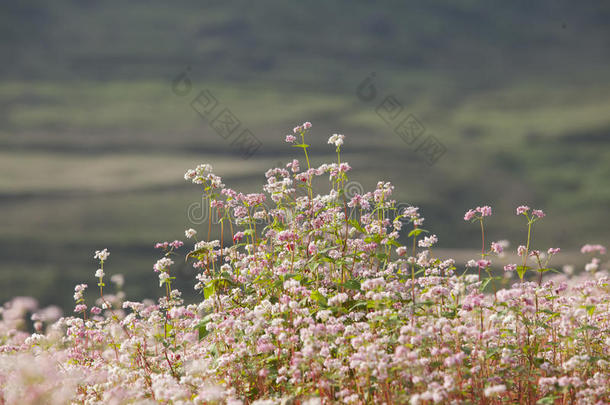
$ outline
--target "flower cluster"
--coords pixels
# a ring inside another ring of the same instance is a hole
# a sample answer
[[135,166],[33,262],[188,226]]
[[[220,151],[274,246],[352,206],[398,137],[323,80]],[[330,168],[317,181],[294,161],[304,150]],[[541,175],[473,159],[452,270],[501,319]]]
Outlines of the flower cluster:
[[[100,282],[100,294],[88,312],[84,283],[75,287],[75,316],[53,317],[49,309],[38,310],[32,300],[16,299],[4,305],[0,327],[0,402],[29,404],[50,403],[297,404],[424,404],[495,403],[602,404],[610,402],[610,278],[600,258],[591,259],[589,272],[570,279],[548,269],[548,260],[560,250],[535,251],[531,237],[532,220],[544,217],[542,211],[521,207],[516,210],[528,218],[528,238],[518,249],[525,263],[528,257],[535,265],[508,265],[505,270],[518,272],[520,280],[493,277],[489,255],[500,256],[509,245],[504,241],[485,243],[483,218],[492,215],[489,205],[468,211],[463,219],[481,222],[482,256],[468,263],[478,274],[459,268],[453,259],[435,257],[432,250],[439,237],[421,228],[424,220],[416,206],[398,210],[391,183],[379,182],[374,191],[350,196],[345,189],[349,165],[339,160],[344,137],[335,134],[328,142],[337,148],[337,163],[310,167],[305,141],[301,145],[308,165],[302,169],[298,161],[267,171],[263,193],[243,194],[226,187],[208,164],[187,172],[185,178],[200,186],[222,221],[206,228],[207,238],[193,241],[185,258],[193,265],[195,287],[203,295],[197,302],[185,303],[179,291],[171,288],[173,258],[184,243],[177,241],[156,244],[165,253],[153,266],[165,291],[157,301],[129,302],[121,292],[105,296],[102,289],[107,250],[95,252],[102,267],[94,274]],[[315,183],[325,174],[330,181],[326,195],[313,193]],[[583,253],[606,253],[602,245],[584,245]],[[36,332],[26,332],[25,315],[32,312]],[[293,129],[302,139],[312,125],[307,122]],[[192,240],[199,232],[188,228],[184,235]],[[122,278],[115,274],[110,278],[122,287]]]

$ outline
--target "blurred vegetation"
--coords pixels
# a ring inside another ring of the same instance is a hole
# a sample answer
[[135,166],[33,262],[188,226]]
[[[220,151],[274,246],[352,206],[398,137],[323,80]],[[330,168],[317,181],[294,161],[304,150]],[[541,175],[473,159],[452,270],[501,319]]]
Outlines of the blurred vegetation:
[[[610,205],[610,25],[610,3],[557,1],[492,3],[479,0],[410,2],[186,1],[171,4],[161,1],[100,2],[77,0],[1,2],[0,4],[0,168],[0,281],[0,300],[28,293],[47,303],[69,305],[73,283],[85,281],[94,286],[93,250],[108,247],[111,251],[107,274],[125,273],[127,292],[135,298],[157,294],[152,269],[155,241],[179,239],[189,226],[186,208],[199,199],[197,188],[182,181],[184,171],[200,162],[210,162],[230,187],[251,192],[261,189],[264,169],[298,155],[282,142],[286,131],[306,119],[314,123],[313,157],[316,164],[331,158],[326,138],[336,131],[347,135],[345,159],[355,167],[351,177],[370,190],[380,178],[395,183],[397,200],[420,205],[429,229],[438,234],[442,248],[475,248],[478,244],[477,228],[462,222],[463,213],[474,205],[491,204],[496,213],[489,222],[490,239],[510,239],[514,246],[525,236],[522,221],[514,216],[514,207],[523,202],[544,209],[549,216],[535,230],[535,248],[558,246],[572,252],[586,242],[609,243],[608,212]],[[376,105],[391,94],[448,148],[444,156],[431,168],[375,114]],[[243,160],[228,141],[217,135],[188,104],[202,89],[207,89],[262,141],[262,146],[250,160]],[[377,100],[367,103],[356,98],[356,87],[374,71]],[[193,86],[190,95],[179,97],[172,92],[172,80],[187,69]],[[180,264],[188,290],[189,269]]]

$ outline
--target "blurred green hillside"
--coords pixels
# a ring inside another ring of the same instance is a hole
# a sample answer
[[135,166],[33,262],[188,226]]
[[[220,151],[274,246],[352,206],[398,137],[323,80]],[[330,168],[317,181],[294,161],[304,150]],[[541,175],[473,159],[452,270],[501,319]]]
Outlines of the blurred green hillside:
[[[519,243],[524,235],[523,220],[514,216],[514,207],[523,202],[544,209],[549,216],[535,228],[535,248],[559,246],[570,252],[587,242],[609,244],[610,189],[610,3],[595,1],[486,2],[481,0],[408,2],[186,1],[25,1],[0,3],[0,210],[0,301],[22,294],[34,295],[46,303],[69,304],[73,283],[85,281],[94,286],[93,250],[107,247],[112,251],[106,273],[124,272],[131,297],[155,296],[157,287],[151,269],[156,259],[153,242],[180,238],[190,226],[186,207],[200,200],[198,189],[182,181],[183,172],[200,162],[211,163],[230,187],[251,192],[261,188],[264,169],[297,156],[283,141],[284,135],[298,122],[313,121],[312,152],[316,164],[332,159],[327,137],[336,131],[347,135],[344,158],[354,167],[351,177],[369,190],[381,179],[395,183],[397,200],[418,205],[444,248],[475,248],[478,244],[477,228],[462,222],[463,212],[476,205],[492,204],[495,214],[489,222],[489,237]],[[446,152],[432,167],[379,117],[375,108],[391,94],[446,147]],[[243,160],[229,139],[223,139],[190,107],[190,102],[205,88],[263,143],[251,159]],[[358,85],[373,73],[377,97],[370,103],[357,97]],[[172,80],[186,71],[193,87],[187,96],[172,92]],[[190,290],[193,270],[180,263],[183,285]]]

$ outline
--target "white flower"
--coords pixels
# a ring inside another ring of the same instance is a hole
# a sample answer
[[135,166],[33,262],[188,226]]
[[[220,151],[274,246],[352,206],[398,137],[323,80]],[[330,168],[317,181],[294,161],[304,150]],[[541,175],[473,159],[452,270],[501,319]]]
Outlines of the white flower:
[[198,233],[197,232],[197,231],[191,228],[186,230],[185,229],[185,234],[186,238],[191,238]]
[[486,397],[494,396],[494,395],[502,393],[506,391],[506,386],[502,384],[498,385],[492,386],[485,388],[484,393]]
[[174,264],[174,263],[171,259],[167,257],[162,257],[164,258],[159,259],[153,267],[154,271],[163,271],[169,268],[170,266]]
[[124,284],[124,276],[121,274],[115,274],[111,276],[111,282],[115,283],[118,286],[116,287],[122,288],[122,287]]
[[438,240],[437,236],[435,235],[431,235],[433,236],[426,237],[422,240],[419,240],[418,245],[420,247],[426,247],[426,248],[430,247],[435,244]]
[[168,278],[169,280],[169,274],[165,272],[160,272],[159,277],[159,283],[160,287],[163,286],[163,285]]
[[204,250],[211,250],[215,248],[216,247],[220,246],[220,242],[218,240],[214,240],[209,242],[203,241],[201,241],[195,244],[194,249],[195,251]]
[[338,134],[334,134],[329,138],[328,143],[330,144],[334,144],[338,149],[342,144],[343,146],[344,135]]
[[104,249],[101,251],[96,251],[94,257],[95,259],[99,259],[101,261],[105,261],[108,257],[110,253],[106,250],[108,249]]
[[95,274],[95,277],[100,278],[104,277],[105,275],[105,274],[103,270],[104,269],[99,268],[99,270],[98,268]]

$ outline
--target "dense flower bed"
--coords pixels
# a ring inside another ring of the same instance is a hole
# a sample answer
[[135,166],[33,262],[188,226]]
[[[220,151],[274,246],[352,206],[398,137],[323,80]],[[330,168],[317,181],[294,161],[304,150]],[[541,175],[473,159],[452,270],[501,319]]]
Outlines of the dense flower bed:
[[[162,255],[153,267],[164,293],[158,301],[130,302],[120,291],[123,281],[118,273],[110,278],[119,292],[109,295],[105,282],[109,252],[105,249],[94,254],[101,266],[95,273],[98,292],[88,291],[85,283],[75,287],[75,316],[61,317],[56,308],[37,309],[33,298],[17,298],[4,305],[0,327],[0,402],[10,404],[70,403],[101,404],[143,403],[314,404],[320,403],[381,404],[482,403],[605,404],[610,402],[610,280],[601,260],[593,258],[578,278],[555,274],[548,261],[560,250],[552,247],[545,253],[533,249],[532,228],[545,214],[521,205],[516,214],[527,226],[527,237],[517,250],[521,262],[505,266],[505,277],[495,277],[491,270],[493,256],[502,254],[506,243],[485,241],[484,223],[493,212],[487,205],[466,212],[464,219],[481,226],[482,254],[468,263],[469,268],[457,268],[453,260],[434,257],[433,248],[438,238],[422,228],[424,221],[416,207],[397,210],[392,184],[379,182],[375,191],[348,196],[345,187],[350,166],[340,159],[344,136],[335,134],[328,141],[337,151],[337,162],[311,168],[305,140],[312,125],[306,122],[285,138],[287,142],[304,151],[305,160],[267,171],[264,193],[244,195],[226,187],[208,164],[188,171],[184,178],[200,186],[211,208],[218,214],[221,239],[212,241],[212,220],[201,230],[187,229],[184,236],[194,241],[182,256],[183,241],[157,243]],[[172,289],[174,260],[183,260],[185,256],[194,265],[195,288],[202,293],[201,301],[185,305],[179,291]],[[317,177],[327,177],[331,183],[326,195],[313,194]],[[599,257],[607,252],[602,245],[584,245],[583,253]]]

